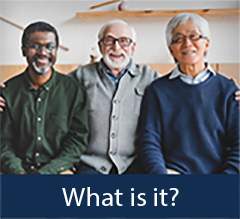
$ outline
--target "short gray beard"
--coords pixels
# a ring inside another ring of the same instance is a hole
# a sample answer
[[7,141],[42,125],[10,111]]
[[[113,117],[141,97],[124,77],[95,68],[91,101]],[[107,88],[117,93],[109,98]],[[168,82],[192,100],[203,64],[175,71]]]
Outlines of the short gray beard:
[[37,71],[35,72],[41,75],[45,74],[50,70],[51,66],[52,63],[49,63],[48,67],[44,68],[40,68],[37,66],[35,61],[33,61],[33,64],[32,62],[35,71]]
[[108,53],[103,56],[103,59],[106,65],[110,67],[110,68],[119,69],[126,67],[130,61],[130,58],[132,58],[128,56],[125,51],[121,50],[121,52],[124,56],[125,58],[123,62],[117,63],[113,62],[109,57],[109,54],[113,52],[113,50],[110,50]]

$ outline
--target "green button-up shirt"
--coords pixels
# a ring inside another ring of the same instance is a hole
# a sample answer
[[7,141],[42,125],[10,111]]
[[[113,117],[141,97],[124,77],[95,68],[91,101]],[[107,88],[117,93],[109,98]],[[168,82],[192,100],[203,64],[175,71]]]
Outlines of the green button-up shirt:
[[28,68],[26,71],[6,82],[6,88],[1,90],[1,95],[5,98],[7,105],[1,115],[1,171],[7,173],[15,173],[22,172],[30,173],[34,170],[42,174],[56,174],[72,167],[74,163],[79,161],[81,155],[86,148],[88,135],[88,122],[86,93],[82,85],[68,76],[59,73],[53,70],[52,78],[37,90],[32,87],[28,73]]

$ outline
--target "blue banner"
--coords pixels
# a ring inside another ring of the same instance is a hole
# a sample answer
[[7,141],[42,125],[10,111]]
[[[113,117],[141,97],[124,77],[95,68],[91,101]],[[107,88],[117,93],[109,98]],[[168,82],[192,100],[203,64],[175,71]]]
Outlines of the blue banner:
[[239,218],[239,175],[105,175],[18,175],[1,175],[1,218],[108,218],[213,218]]

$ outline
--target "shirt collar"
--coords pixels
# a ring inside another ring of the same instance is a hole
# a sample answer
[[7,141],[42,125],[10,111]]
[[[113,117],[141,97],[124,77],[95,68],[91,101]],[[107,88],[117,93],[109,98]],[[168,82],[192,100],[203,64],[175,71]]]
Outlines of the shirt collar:
[[[110,75],[115,77],[111,71],[108,67],[103,60],[102,58],[100,61],[103,69],[106,73]],[[123,69],[120,74],[118,78],[120,77],[129,70],[132,64],[132,60],[130,60],[130,61],[126,68]]]
[[[53,67],[52,69],[52,75],[50,79],[44,84],[39,88],[46,90],[47,91],[49,91],[53,84],[54,84],[56,72],[55,71]],[[33,90],[34,90],[33,86],[32,85],[31,79],[28,72],[29,71],[29,67],[25,70],[24,74],[24,78],[26,82],[26,84],[28,88],[28,89]]]
[[[179,66],[177,65],[173,70],[171,73],[171,75],[169,77],[170,80],[176,78],[180,76],[185,76],[185,74],[184,74],[179,70]],[[205,63],[206,69],[205,69],[201,72],[198,74],[200,76],[208,71],[209,72],[215,76],[216,76],[216,73],[208,63]],[[191,77],[190,75],[189,77]]]

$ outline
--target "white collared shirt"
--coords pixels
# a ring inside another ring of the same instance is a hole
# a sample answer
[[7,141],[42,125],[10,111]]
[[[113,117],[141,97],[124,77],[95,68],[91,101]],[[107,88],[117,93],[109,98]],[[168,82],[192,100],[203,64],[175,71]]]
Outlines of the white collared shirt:
[[172,72],[169,78],[170,80],[175,78],[180,77],[180,79],[186,83],[191,84],[196,84],[200,83],[204,81],[205,81],[212,73],[215,77],[216,73],[208,63],[206,63],[206,68],[195,77],[190,76],[182,73],[179,69],[179,66],[176,66],[174,70]]

